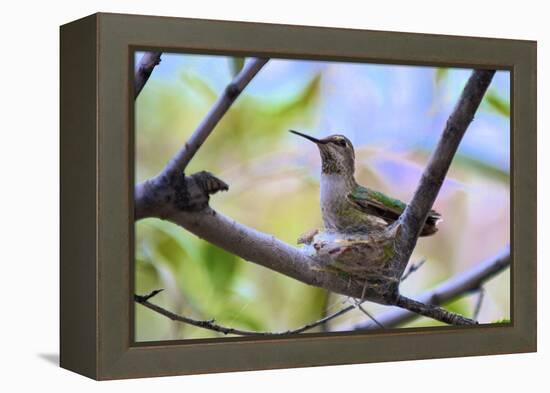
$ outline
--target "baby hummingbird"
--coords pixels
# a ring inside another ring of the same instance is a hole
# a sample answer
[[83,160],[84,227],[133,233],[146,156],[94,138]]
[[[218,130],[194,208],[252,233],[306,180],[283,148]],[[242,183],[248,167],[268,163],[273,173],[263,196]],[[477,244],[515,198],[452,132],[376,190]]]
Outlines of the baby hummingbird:
[[[295,134],[301,136],[315,143],[319,149],[322,161],[322,170],[320,184],[320,198],[323,221],[326,229],[344,232],[354,232],[384,229],[399,218],[407,205],[400,200],[389,197],[382,193],[360,185],[354,179],[355,163],[355,155],[352,143],[344,135],[333,135],[320,139],[292,130],[289,131]],[[428,236],[437,232],[437,224],[441,219],[441,215],[435,211],[431,210],[421,231],[420,236]]]

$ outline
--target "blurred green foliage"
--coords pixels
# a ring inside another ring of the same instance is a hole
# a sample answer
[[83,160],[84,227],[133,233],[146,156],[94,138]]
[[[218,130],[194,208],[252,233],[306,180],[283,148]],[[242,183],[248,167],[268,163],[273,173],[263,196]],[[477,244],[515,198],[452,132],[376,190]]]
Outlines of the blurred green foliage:
[[449,69],[447,68],[437,68],[435,71],[434,79],[435,79],[436,84],[438,84],[442,82],[447,76],[449,72]]
[[[245,93],[237,100],[190,164],[188,173],[207,169],[230,184],[230,192],[213,196],[210,203],[213,207],[245,224],[295,245],[299,235],[320,226],[318,175],[320,158],[314,148],[307,150],[286,133],[288,129],[313,129],[318,126],[323,92],[323,72],[314,72],[301,82],[300,88],[283,96],[266,98]],[[162,287],[166,290],[154,298],[154,302],[176,313],[199,319],[214,319],[217,323],[232,327],[262,331],[281,331],[295,328],[334,312],[346,304],[346,298],[299,282],[242,260],[168,222],[156,219],[145,219],[136,223],[136,293],[143,294]],[[438,284],[485,256],[490,255],[508,239],[509,213],[509,174],[475,157],[457,155],[450,173],[451,182],[442,191],[438,205],[448,223],[437,235],[439,241],[421,240],[412,258],[426,257],[429,263],[405,282],[404,290],[415,293]],[[203,118],[220,93],[198,74],[183,68],[176,83],[152,77],[136,102],[136,182],[142,181],[158,173]],[[374,146],[366,147],[356,146],[358,180],[404,200],[408,200],[417,181],[416,174],[405,182],[396,182],[385,177],[378,164],[390,162],[405,171],[412,170],[418,175],[428,159],[428,151],[420,149],[397,154]],[[136,309],[136,341],[220,337],[217,333],[171,321],[138,305]],[[485,311],[489,321],[509,316],[509,276],[494,280],[491,293],[495,293]],[[485,108],[509,117],[509,103],[495,92],[490,92],[484,102]],[[332,330],[344,330],[366,316],[359,311],[354,311],[328,324]],[[471,316],[474,301],[468,295],[447,305],[453,311]],[[235,75],[244,65],[243,57],[228,60],[229,76]],[[434,80],[439,84],[450,74],[447,68],[434,69]],[[406,326],[435,326],[440,324],[422,317]],[[382,305],[366,304],[366,308],[377,312],[386,310]],[[478,238],[486,239],[483,245],[476,244]],[[310,331],[321,331],[323,326]]]
[[493,110],[497,113],[505,117],[510,118],[510,105],[509,100],[502,97],[493,89],[489,89],[486,94],[484,98],[485,103]]

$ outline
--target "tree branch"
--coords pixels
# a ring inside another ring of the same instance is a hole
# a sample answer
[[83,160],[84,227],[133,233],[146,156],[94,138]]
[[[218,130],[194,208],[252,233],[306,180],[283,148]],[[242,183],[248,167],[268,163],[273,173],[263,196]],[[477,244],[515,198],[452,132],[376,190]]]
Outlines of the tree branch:
[[210,208],[197,212],[174,211],[169,212],[166,219],[186,229],[199,237],[244,259],[293,278],[304,283],[328,289],[334,292],[357,298],[361,298],[362,288],[361,283],[351,283],[344,277],[340,277],[332,272],[324,270],[316,260],[300,249],[289,245],[271,235],[260,232],[235,221]]
[[134,81],[134,98],[137,98],[143,88],[148,80],[152,72],[156,65],[160,64],[162,52],[145,52],[141,59],[135,74]]
[[209,195],[228,187],[225,183],[206,172],[186,176],[182,173],[191,159],[244,88],[266,63],[268,59],[254,59],[248,63],[228,86],[186,144],[172,159],[158,176],[136,186],[135,195],[135,218],[156,217],[168,220],[188,230],[198,236],[246,260],[266,267],[306,283],[356,298],[374,301],[384,304],[397,305],[447,323],[462,324],[471,324],[475,321],[435,307],[399,295],[399,282],[416,242],[419,232],[436,197],[461,139],[475,113],[495,71],[474,71],[466,85],[459,101],[447,123],[438,145],[427,166],[412,201],[395,226],[387,231],[393,235],[396,227],[395,250],[384,269],[392,272],[392,276],[381,283],[378,276],[373,280],[363,279],[351,279],[326,268],[315,255],[285,244],[272,236],[247,227],[212,210],[208,205]]
[[243,336],[281,336],[302,333],[324,324],[357,308],[368,316],[369,320],[355,326],[352,330],[361,330],[393,327],[416,317],[423,315],[433,318],[434,313],[440,313],[438,320],[455,325],[471,325],[472,321],[467,318],[461,321],[462,316],[452,313],[435,306],[435,304],[442,304],[479,288],[484,283],[510,265],[510,257],[508,248],[499,253],[496,257],[479,264],[467,271],[419,297],[423,301],[417,301],[404,297],[397,303],[399,309],[374,317],[361,306],[362,301],[358,301],[354,304],[343,308],[327,316],[296,329],[279,332],[257,332],[227,327],[217,324],[212,320],[197,320],[189,317],[178,315],[148,301],[163,290],[162,289],[153,291],[145,296],[134,295],[134,301],[172,320],[226,334],[231,334]]
[[[267,62],[269,59],[252,58],[241,70],[227,87],[185,144],[174,156],[159,175],[135,186],[135,193],[134,214],[136,220],[157,214],[162,207],[154,204],[156,195],[157,200],[160,194],[166,197],[167,186],[177,183],[181,185],[180,190],[186,190],[179,175],[183,173],[187,165],[233,103],[248,84]],[[201,198],[200,192],[190,196],[196,200]],[[203,198],[203,202],[208,203],[208,199]]]
[[[478,264],[466,271],[452,278],[433,289],[427,291],[417,297],[417,301],[427,304],[436,305],[442,305],[459,297],[476,290],[481,287],[484,283],[510,266],[511,260],[508,246],[495,256]],[[402,308],[398,308],[376,315],[377,320],[386,327],[394,327],[407,322],[419,316],[418,314]],[[354,330],[376,329],[377,325],[370,321],[365,321],[354,326]]]
[[417,314],[429,317],[451,325],[474,325],[478,323],[474,320],[451,312],[434,305],[417,301],[400,294],[395,304],[395,305],[399,307],[413,312]]
[[[389,263],[395,265],[401,277],[416,245],[417,239],[442,185],[448,170],[464,134],[472,120],[495,73],[495,70],[474,70],[469,78],[457,104],[448,120],[435,150],[432,154],[422,176],[419,184],[410,203],[401,216],[397,223],[401,227],[396,237],[396,254]],[[397,288],[394,294],[398,295]]]
[[261,332],[245,330],[227,327],[217,324],[212,320],[198,320],[188,317],[176,314],[150,302],[148,300],[163,290],[153,290],[150,294],[142,296],[138,295],[134,295],[134,300],[138,303],[172,320],[225,334],[232,334],[240,336],[281,336],[297,334],[310,330],[342,315],[355,308],[355,305],[347,307],[318,320],[307,324],[299,328],[280,332]]
[[180,151],[174,156],[165,169],[165,173],[169,173],[177,171],[184,171],[187,165],[201,146],[230,107],[243,90],[269,60],[264,58],[254,58],[245,64],[242,70],[237,74],[232,82],[225,88],[224,92],[219,98]]

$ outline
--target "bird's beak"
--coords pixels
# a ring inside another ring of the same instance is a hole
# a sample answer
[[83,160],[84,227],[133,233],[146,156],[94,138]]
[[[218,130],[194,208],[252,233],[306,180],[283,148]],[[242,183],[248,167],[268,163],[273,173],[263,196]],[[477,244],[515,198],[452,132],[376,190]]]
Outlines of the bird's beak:
[[292,133],[298,135],[315,143],[319,145],[322,144],[326,144],[327,142],[323,140],[320,140],[311,136],[299,132],[294,130],[288,130]]

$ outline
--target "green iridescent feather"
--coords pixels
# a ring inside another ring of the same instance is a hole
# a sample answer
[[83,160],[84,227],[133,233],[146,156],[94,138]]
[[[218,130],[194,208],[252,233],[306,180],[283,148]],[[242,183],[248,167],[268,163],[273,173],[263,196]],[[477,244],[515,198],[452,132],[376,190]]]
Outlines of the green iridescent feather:
[[[397,220],[405,209],[407,205],[403,202],[397,199],[389,197],[383,193],[358,185],[357,185],[347,197],[350,202],[359,210],[372,215],[378,216],[391,222]],[[436,226],[441,217],[441,215],[432,209],[427,217],[425,229],[421,235],[431,234],[436,231]]]
[[380,192],[358,185],[357,185],[348,196],[348,199],[352,202],[362,207],[366,208],[370,207],[376,209],[388,209],[395,214],[400,215],[406,207],[406,204],[399,200],[388,196]]

